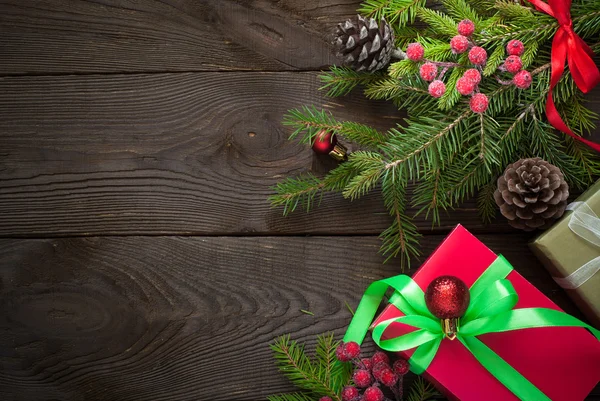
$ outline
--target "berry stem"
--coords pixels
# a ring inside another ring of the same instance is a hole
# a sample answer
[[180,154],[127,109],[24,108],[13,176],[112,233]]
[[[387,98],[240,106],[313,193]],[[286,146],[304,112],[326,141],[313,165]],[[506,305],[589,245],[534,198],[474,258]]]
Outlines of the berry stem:
[[508,86],[513,84],[513,82],[511,81],[507,81],[503,80],[499,77],[496,75],[495,77],[498,83]]
[[425,59],[424,61],[432,63],[440,67],[463,67],[461,64],[449,62],[441,62]]
[[442,80],[445,74],[448,70],[451,67],[444,67],[438,76],[437,80]]

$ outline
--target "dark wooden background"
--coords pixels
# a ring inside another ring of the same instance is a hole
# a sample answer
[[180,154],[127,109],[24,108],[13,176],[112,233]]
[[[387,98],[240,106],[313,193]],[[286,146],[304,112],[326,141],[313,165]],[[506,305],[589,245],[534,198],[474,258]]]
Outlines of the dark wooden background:
[[[313,346],[315,334],[331,330],[341,335],[350,318],[345,302],[355,306],[368,282],[400,273],[398,263],[382,264],[377,235],[390,223],[378,195],[351,203],[338,196],[326,196],[318,210],[285,218],[267,202],[270,187],[285,177],[312,170],[320,174],[333,166],[332,161],[316,158],[307,147],[289,141],[280,121],[285,110],[307,103],[327,108],[340,118],[351,118],[384,129],[396,124],[402,115],[387,103],[367,101],[359,94],[340,99],[327,99],[319,92],[318,71],[335,62],[328,44],[334,24],[354,14],[358,0],[0,0],[0,395],[2,400],[256,400],[293,389],[277,371],[267,344],[284,332]],[[419,219],[424,255],[428,255],[456,223],[464,224],[497,252],[505,254],[521,273],[570,313],[581,316],[526,247],[530,236],[509,229],[501,218],[486,227],[479,222],[472,201],[449,214],[439,228]],[[600,112],[600,91],[590,95]]]

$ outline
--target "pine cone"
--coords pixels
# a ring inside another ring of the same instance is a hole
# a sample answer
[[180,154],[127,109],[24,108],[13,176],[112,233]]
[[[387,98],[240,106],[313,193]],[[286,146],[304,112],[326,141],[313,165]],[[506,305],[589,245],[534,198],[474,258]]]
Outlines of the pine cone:
[[528,159],[522,159],[508,166],[503,174],[498,180],[498,187],[494,194],[495,200],[499,207],[502,214],[508,219],[511,226],[527,231],[548,228],[553,221],[561,217],[565,210],[569,193],[569,189],[562,173],[559,168],[539,158],[532,158]]
[[390,26],[384,19],[379,25],[374,18],[368,18],[358,15],[355,20],[350,20],[338,25],[337,34],[337,38],[334,43],[336,47],[338,57],[342,58],[347,66],[351,67],[357,71],[366,71],[373,72],[386,67],[389,63],[395,50],[395,41],[394,34]]

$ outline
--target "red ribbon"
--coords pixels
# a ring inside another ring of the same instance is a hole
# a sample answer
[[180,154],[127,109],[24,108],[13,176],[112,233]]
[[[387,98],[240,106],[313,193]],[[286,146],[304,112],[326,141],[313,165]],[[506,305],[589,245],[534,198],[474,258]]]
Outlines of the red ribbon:
[[537,8],[536,9],[553,17],[558,21],[559,27],[553,39],[551,54],[551,74],[550,89],[547,100],[546,113],[548,120],[552,126],[596,150],[600,152],[600,144],[582,138],[570,130],[559,114],[553,100],[552,91],[560,79],[564,71],[566,61],[568,61],[570,71],[576,85],[586,94],[600,82],[600,72],[592,59],[593,53],[591,49],[574,31],[570,12],[571,0],[550,0],[546,3],[540,0],[527,0]]

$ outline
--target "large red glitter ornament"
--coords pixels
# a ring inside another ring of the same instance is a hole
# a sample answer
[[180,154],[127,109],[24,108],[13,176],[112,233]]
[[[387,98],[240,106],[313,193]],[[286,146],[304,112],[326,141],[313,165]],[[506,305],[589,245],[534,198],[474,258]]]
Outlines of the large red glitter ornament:
[[313,151],[317,154],[328,155],[335,159],[339,161],[344,161],[347,157],[347,149],[343,145],[339,144],[336,135],[331,132],[323,130],[316,134],[312,147]]
[[427,288],[425,294],[425,301],[429,310],[433,315],[442,320],[442,326],[447,338],[454,339],[458,330],[458,320],[465,312],[469,305],[470,298],[469,289],[463,281],[454,276],[440,276],[431,282]]

